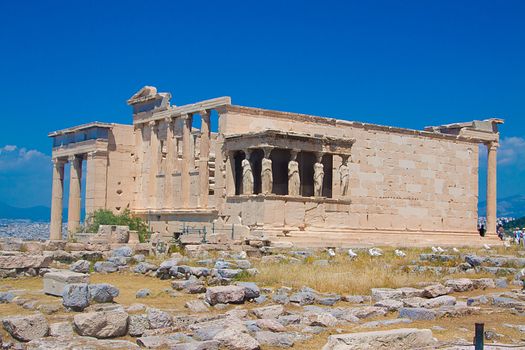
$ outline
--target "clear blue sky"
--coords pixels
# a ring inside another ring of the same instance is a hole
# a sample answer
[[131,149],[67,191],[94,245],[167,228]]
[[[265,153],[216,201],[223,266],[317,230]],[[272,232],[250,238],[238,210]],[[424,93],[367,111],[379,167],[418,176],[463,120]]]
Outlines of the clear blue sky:
[[131,111],[124,101],[145,84],[173,93],[173,103],[182,104],[223,95],[231,95],[233,103],[418,129],[430,125],[501,116],[507,120],[501,130],[504,141],[500,166],[499,195],[525,194],[525,122],[525,1],[248,1],[239,1],[1,1],[0,6],[0,160],[0,201],[20,206],[49,205],[51,167],[49,160],[51,145],[46,135],[50,131],[95,120],[130,124]]

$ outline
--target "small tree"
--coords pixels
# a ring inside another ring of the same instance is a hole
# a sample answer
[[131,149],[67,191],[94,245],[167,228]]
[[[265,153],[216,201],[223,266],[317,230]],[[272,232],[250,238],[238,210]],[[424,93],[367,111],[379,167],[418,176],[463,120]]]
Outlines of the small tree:
[[99,226],[102,225],[119,225],[128,226],[130,230],[138,231],[139,241],[142,243],[146,241],[150,236],[147,224],[139,217],[134,217],[128,209],[126,209],[120,214],[115,214],[109,210],[105,209],[99,209],[89,215],[90,216],[85,220],[90,224],[86,227],[88,232],[98,232]]

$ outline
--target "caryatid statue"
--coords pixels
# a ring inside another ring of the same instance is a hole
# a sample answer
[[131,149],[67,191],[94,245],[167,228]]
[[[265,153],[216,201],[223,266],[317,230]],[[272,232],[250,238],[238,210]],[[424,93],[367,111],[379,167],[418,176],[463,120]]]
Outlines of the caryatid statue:
[[272,193],[273,187],[273,182],[272,161],[270,158],[272,148],[264,148],[264,157],[261,162],[261,180],[262,190],[261,188],[263,194],[268,194]]
[[322,192],[324,175],[324,165],[321,163],[322,159],[322,154],[316,154],[316,162],[314,165],[314,196],[316,197],[320,197],[322,196]]
[[254,190],[254,179],[251,165],[249,159],[249,154],[247,151],[246,155],[248,158],[243,159],[241,163],[242,167],[242,176],[243,194],[247,194],[249,195],[253,194]]
[[342,163],[339,168],[339,178],[340,184],[341,196],[346,196],[348,195],[349,183],[350,170],[348,164],[349,155],[345,155],[343,156],[342,157]]
[[298,163],[296,159],[298,151],[292,149],[291,154],[291,158],[288,164],[288,194],[292,196],[300,196],[300,184],[299,167]]

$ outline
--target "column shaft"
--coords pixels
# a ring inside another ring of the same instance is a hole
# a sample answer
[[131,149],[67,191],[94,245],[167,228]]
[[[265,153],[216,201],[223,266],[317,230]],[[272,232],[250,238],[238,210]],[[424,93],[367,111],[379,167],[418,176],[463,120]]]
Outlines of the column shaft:
[[210,116],[209,112],[205,111],[200,113],[201,117],[201,124],[200,147],[199,167],[200,185],[200,207],[204,208],[208,207],[209,183],[209,169],[208,165],[210,149]]
[[149,170],[148,203],[148,208],[156,208],[157,195],[156,191],[157,185],[157,176],[159,172],[159,163],[160,151],[158,133],[158,124],[155,122],[151,122],[150,125],[151,129],[150,144],[150,159],[151,165]]
[[191,183],[190,174],[190,170],[192,162],[191,158],[194,157],[191,153],[191,137],[192,115],[184,115],[181,116],[183,123],[183,154],[181,174],[181,183],[182,205],[183,208],[188,208],[190,201],[190,189]]
[[74,156],[69,159],[70,165],[70,180],[69,189],[68,212],[68,240],[72,240],[73,236],[78,230],[80,226],[81,208],[81,188],[82,166],[82,158]]
[[496,234],[497,210],[497,149],[498,145],[495,143],[491,143],[487,145],[487,153],[488,151],[487,160],[487,210],[486,214],[487,218],[487,225],[486,229],[488,234]]
[[173,173],[175,169],[175,163],[178,156],[176,153],[176,140],[174,136],[174,126],[171,118],[166,120],[167,126],[167,140],[166,138],[167,146],[166,166],[165,179],[165,196],[164,202],[166,208],[171,209],[174,207],[174,194]]
[[63,191],[64,169],[64,162],[54,158],[53,163],[52,197],[51,210],[50,237],[50,240],[62,240],[62,222],[63,200]]

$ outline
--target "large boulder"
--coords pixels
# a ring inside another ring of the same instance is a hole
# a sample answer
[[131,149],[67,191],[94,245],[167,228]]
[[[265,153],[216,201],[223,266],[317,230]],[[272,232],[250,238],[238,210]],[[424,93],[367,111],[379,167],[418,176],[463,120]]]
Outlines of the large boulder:
[[248,299],[254,299],[259,297],[260,295],[260,290],[256,283],[252,282],[238,282],[237,285],[245,288],[245,298]]
[[87,283],[76,283],[72,284],[67,284],[64,288],[62,296],[63,298],[63,305],[67,308],[71,309],[75,311],[81,311],[86,308],[89,304],[89,289]]
[[354,333],[348,334],[332,335],[328,337],[328,341],[321,350],[347,350],[351,349],[362,350],[370,350],[383,349],[401,350],[428,347],[435,343],[431,330],[427,329],[398,329],[394,330]]
[[206,293],[205,299],[210,305],[223,304],[239,304],[244,302],[245,296],[245,288],[241,286],[218,286],[207,288]]
[[121,311],[103,311],[99,312],[82,313],[74,316],[74,326],[78,334],[98,338],[110,338],[123,336],[127,333],[128,313]]
[[35,314],[35,315],[4,318],[2,321],[3,327],[12,337],[20,341],[27,342],[32,340],[41,338],[47,335],[49,331],[49,326],[45,318],[42,314]]
[[119,295],[119,289],[114,286],[110,284],[104,283],[99,284],[93,284],[88,286],[89,292],[89,299],[95,302],[100,303],[110,303],[114,301],[112,300]]
[[68,270],[59,270],[46,273],[43,277],[44,293],[51,295],[58,296],[62,296],[64,291],[64,287],[68,284],[81,283],[89,283],[89,275],[82,273],[75,272]]
[[42,268],[49,267],[50,263],[52,262],[52,258],[42,255],[32,255],[19,254],[15,255],[0,255],[0,269],[21,269],[38,268]]

